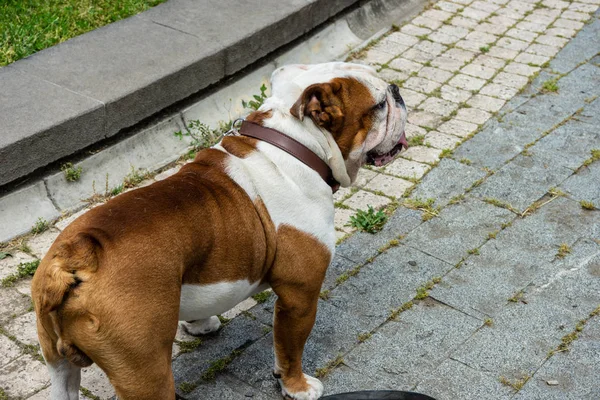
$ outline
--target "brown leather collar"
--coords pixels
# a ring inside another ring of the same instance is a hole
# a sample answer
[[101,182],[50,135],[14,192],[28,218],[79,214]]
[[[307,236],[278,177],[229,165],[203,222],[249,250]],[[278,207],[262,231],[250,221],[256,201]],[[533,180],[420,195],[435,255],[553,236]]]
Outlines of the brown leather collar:
[[269,128],[247,121],[243,121],[239,133],[242,135],[261,140],[271,144],[285,151],[299,160],[309,167],[316,171],[331,188],[334,194],[339,188],[339,182],[336,181],[329,166],[312,151],[297,141],[287,136],[276,130]]

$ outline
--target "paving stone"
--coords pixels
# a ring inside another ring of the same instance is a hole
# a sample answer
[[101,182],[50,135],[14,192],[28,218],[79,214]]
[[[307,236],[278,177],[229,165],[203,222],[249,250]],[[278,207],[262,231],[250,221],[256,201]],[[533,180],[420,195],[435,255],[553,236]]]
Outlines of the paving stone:
[[541,25],[545,25],[546,27],[552,23],[556,18],[555,16],[551,16],[536,14],[531,14],[526,16],[525,16],[524,20],[527,21],[536,23]]
[[441,10],[431,9],[424,12],[420,15],[421,17],[428,18],[440,21],[444,21],[448,19],[453,16],[453,13]]
[[[586,287],[586,280],[578,283],[575,275],[583,275],[586,271],[580,270],[573,273],[564,275],[539,291],[525,294],[527,305],[519,302],[506,305],[495,317],[492,328],[479,330],[460,347],[452,357],[476,369],[493,372],[513,380],[525,373],[530,375],[544,363],[549,351],[555,349],[561,341],[562,337],[593,310],[600,299],[597,292],[591,293],[593,289]],[[593,285],[597,291],[599,285]],[[561,297],[555,294],[562,293]],[[576,292],[583,289],[581,293]]]
[[390,203],[390,199],[385,197],[376,195],[366,191],[360,190],[351,197],[343,202],[344,204],[353,209],[357,210],[361,209],[363,210],[367,210],[369,205],[373,207],[373,208],[378,209],[382,208]]
[[600,207],[600,189],[598,185],[590,184],[590,182],[597,182],[600,177],[600,163],[596,162],[589,166],[582,168],[578,173],[574,174],[561,184],[560,188],[574,198],[579,201],[583,200],[592,202],[594,204],[598,207]]
[[87,368],[83,368],[81,372],[81,386],[91,391],[93,394],[101,399],[108,399],[115,395],[115,391],[108,378],[104,372],[95,363],[93,365]]
[[336,255],[344,258],[356,264],[363,264],[366,260],[379,254],[378,249],[387,244],[391,240],[407,234],[422,223],[422,212],[406,208],[401,206],[392,215],[388,220],[380,232],[373,234],[358,232],[353,235],[347,240],[338,246],[336,250]]
[[590,19],[590,15],[586,13],[577,12],[573,11],[564,11],[561,16],[563,18],[570,19],[578,21],[586,21]]
[[249,310],[258,304],[254,299],[250,297],[244,300],[231,309],[221,314],[225,318],[232,319],[243,313],[245,311]]
[[409,74],[391,69],[389,68],[385,68],[378,72],[379,77],[389,83],[396,83],[401,82],[409,78]]
[[481,198],[493,198],[510,204],[516,209],[522,212],[534,202],[542,197],[550,188],[558,186],[563,181],[572,174],[573,171],[561,166],[548,165],[543,159],[535,156],[517,156],[512,162],[499,170],[492,176],[487,179],[484,183],[473,191],[473,194]]
[[461,139],[455,136],[442,133],[441,132],[431,131],[426,135],[425,140],[425,144],[426,144],[439,149],[454,149],[461,141]]
[[443,25],[437,32],[444,34],[445,34],[459,38],[463,38],[469,33],[469,29],[463,27],[451,25]]
[[526,49],[529,45],[529,43],[524,41],[512,38],[502,37],[504,38],[499,39],[496,45],[505,48],[520,51]]
[[409,46],[404,45],[394,41],[390,40],[388,36],[377,43],[373,48],[374,49],[391,54],[392,56],[396,56],[407,50]]
[[[411,300],[415,296],[417,288],[435,277],[441,276],[453,266],[428,255],[418,250],[400,244],[390,249],[376,258],[373,262],[362,267],[358,274],[350,278],[331,292],[328,302],[336,309],[343,309],[359,321],[365,321],[369,329],[365,329],[358,333],[368,332],[386,321],[392,310]],[[356,342],[357,336],[353,336],[352,341]],[[355,368],[359,365],[350,365]]]
[[398,70],[404,73],[408,73],[415,72],[419,71],[423,66],[420,64],[413,61],[407,60],[403,58],[397,58],[388,64],[390,67]]
[[432,60],[431,63],[434,66],[447,71],[454,72],[459,70],[462,65],[464,65],[464,61],[459,61],[445,56],[441,56]]
[[465,74],[484,79],[488,79],[492,77],[496,72],[496,70],[491,68],[476,64],[469,64],[461,69],[461,72]]
[[411,48],[401,55],[407,59],[420,63],[424,64],[430,62],[436,55],[432,53],[426,52],[415,48]]
[[[578,399],[592,399],[600,396],[600,392],[596,382],[597,376],[594,372],[600,360],[599,337],[588,338],[586,334],[591,325],[595,325],[596,330],[599,324],[597,318],[593,318],[586,325],[583,331],[570,347],[569,351],[554,354],[536,373],[519,392],[513,398],[517,400],[534,399],[540,399],[557,400],[569,398]],[[549,381],[557,381],[558,385],[548,385]]]
[[80,216],[84,214],[88,211],[89,211],[89,208],[85,208],[75,213],[63,218],[56,223],[55,222],[55,227],[61,231],[62,231],[76,219]]
[[336,368],[326,377],[322,379],[325,388],[324,391],[324,395],[329,395],[348,392],[368,390],[394,390],[398,388],[391,382],[387,382],[381,379],[376,380],[343,364],[342,364]]
[[488,120],[492,115],[486,111],[481,110],[476,108],[463,108],[459,109],[456,115],[456,119],[457,119],[476,124],[482,124]]
[[570,10],[572,10],[584,13],[592,13],[598,8],[596,5],[580,3],[578,2],[572,2],[570,6],[569,7]]
[[398,178],[393,177],[386,175],[381,174],[376,177],[370,181],[366,188],[375,191],[380,191],[389,196],[393,196],[399,198],[404,194],[406,190],[415,185],[414,183]]
[[508,73],[521,75],[529,77],[533,75],[541,69],[538,67],[534,67],[527,65],[515,62],[510,62],[503,70]]
[[336,201],[340,201],[344,198],[350,195],[351,195],[351,190],[352,190],[349,186],[348,188],[340,187],[340,188],[337,192],[333,194],[333,200]]
[[467,137],[478,129],[478,125],[468,122],[456,119],[453,119],[444,123],[437,128],[441,132],[451,134],[460,137]]
[[[506,223],[514,218],[514,214],[507,210],[473,199],[469,199],[463,202],[443,208],[439,216],[432,219],[418,227],[407,236],[403,241],[407,246],[418,248],[422,251],[454,265],[467,255],[467,251],[479,247],[485,242],[488,233],[498,229],[502,223]],[[460,184],[447,185],[444,191],[439,190],[427,192],[423,190],[415,193],[412,197],[426,196],[439,199],[441,205],[447,203],[453,193],[458,192],[459,185],[465,187],[468,179],[481,172],[471,167],[469,177],[462,178]],[[425,180],[437,170],[437,169],[428,174]],[[429,181],[434,182],[433,175]],[[442,196],[433,197],[437,194]]]
[[438,126],[441,121],[440,115],[434,114],[430,112],[424,111],[417,111],[411,112],[408,116],[408,121],[412,124],[428,128],[434,128]]
[[428,97],[425,95],[403,87],[401,90],[401,94],[405,103],[408,107],[415,108],[425,99]]
[[485,23],[480,24],[475,27],[475,31],[483,32],[488,33],[495,35],[501,35],[507,31],[508,27],[503,25],[493,24],[485,22]]
[[528,82],[527,78],[523,76],[509,73],[505,72],[501,72],[494,78],[493,82],[497,84],[515,88],[516,89],[520,89],[525,86]]
[[474,52],[478,52],[482,50],[480,49],[486,46],[488,46],[483,42],[476,41],[470,40],[462,40],[455,44],[457,48],[468,50]]
[[572,38],[577,33],[575,29],[556,27],[552,27],[554,28],[547,29],[545,32],[546,34],[551,35],[567,38]]
[[42,233],[35,235],[27,241],[27,244],[31,249],[34,255],[40,259],[44,257],[48,250],[60,233],[59,229],[52,228]]
[[385,166],[385,173],[387,173],[401,177],[404,177],[414,179],[419,179],[431,168],[429,165],[420,163],[413,161],[407,160],[402,158],[398,158],[391,163]]
[[[414,36],[400,32],[394,32],[387,36],[386,39],[387,40],[409,47],[419,42],[419,39]],[[422,28],[418,28],[420,33]],[[422,33],[419,34],[426,34],[426,32]]]
[[262,392],[240,380],[227,374],[222,374],[216,377],[214,381],[201,383],[193,392],[184,395],[186,399],[195,400],[245,400],[249,398],[260,400],[274,400],[281,396],[276,380],[272,378],[272,386],[268,389],[272,389],[268,393]]
[[491,13],[491,12],[475,9],[477,8],[470,7],[466,7],[459,13],[464,17],[472,19],[476,21],[481,21],[487,18]]
[[359,346],[344,358],[344,363],[365,375],[388,382],[393,382],[397,388],[412,388],[425,376],[429,375],[452,351],[481,326],[481,322],[442,304],[428,299],[402,314],[397,321],[391,321],[378,330],[369,340]]
[[[416,125],[407,122],[405,125],[405,132],[407,139],[409,139],[416,136],[424,136],[427,132],[426,130]],[[385,169],[385,166],[381,168]]]
[[494,83],[490,83],[485,86],[481,89],[479,93],[485,95],[499,98],[505,100],[509,100],[515,96],[518,92],[518,89],[511,87]]
[[[511,226],[497,233],[496,239],[490,240],[480,248],[480,254],[466,259],[459,269],[454,270],[444,277],[443,282],[431,291],[431,296],[470,315],[482,318],[489,316],[493,317],[504,310],[510,297],[529,285],[538,277],[558,277],[569,269],[581,267],[581,260],[585,260],[598,251],[597,244],[591,241],[574,246],[568,263],[557,261],[555,257],[561,243],[573,243],[583,234],[590,235],[589,219],[581,209],[577,209],[577,203],[560,198],[548,204],[526,219],[515,218]],[[498,227],[491,227],[490,232],[498,231]]]
[[0,334],[0,367],[2,367],[9,363],[20,355],[21,355],[21,350],[19,346],[5,336]]
[[507,60],[511,60],[517,57],[518,53],[517,51],[496,46],[492,46],[487,54],[490,56]]
[[541,44],[532,44],[525,50],[526,52],[538,55],[552,57],[560,51],[560,48]]
[[181,382],[196,382],[210,366],[212,362],[227,356],[234,350],[238,349],[262,338],[266,333],[264,329],[265,325],[256,320],[252,320],[244,315],[241,315],[233,319],[227,324],[215,335],[206,335],[202,337],[202,344],[197,348],[190,352],[181,354],[173,361],[172,367],[177,387]]
[[352,227],[348,226],[350,220],[350,216],[357,214],[352,210],[336,208],[335,212],[334,219],[334,225],[336,229],[341,230],[347,233],[352,232]]
[[[513,28],[506,32],[506,36],[508,36],[512,38],[519,39],[519,41],[532,42],[538,35],[539,34],[528,31],[522,30],[517,28]],[[514,44],[513,43],[512,47],[504,46],[500,46],[503,47],[512,48],[516,50],[520,50],[515,48]]]
[[35,260],[35,258],[21,251],[17,251],[6,257],[0,261],[0,280],[8,276],[16,273],[19,265],[22,263],[26,263],[31,262]]
[[441,97],[446,100],[456,103],[460,103],[464,102],[472,96],[472,92],[460,89],[449,85],[445,85],[440,88],[441,93]]
[[499,10],[495,13],[497,14],[504,17],[510,18],[515,20],[519,20],[523,18],[524,14],[523,12],[520,12],[510,8],[504,8]]
[[10,288],[0,287],[0,325],[4,325],[13,318],[13,315],[20,315],[25,313],[31,305],[31,299],[27,296],[21,294],[14,288]]
[[366,53],[364,59],[367,63],[372,64],[387,64],[395,56],[387,52],[384,52],[376,48],[370,48]]
[[453,75],[452,73],[436,68],[428,67],[424,67],[419,71],[418,75],[424,78],[438,82],[443,83],[452,77]]
[[365,186],[368,182],[376,176],[378,175],[377,172],[365,168],[361,168],[358,173],[355,181],[353,185],[357,187],[361,187]]
[[405,34],[409,35],[416,36],[426,35],[432,32],[431,29],[423,27],[410,24],[407,24],[402,27],[400,31]]
[[[582,59],[589,59],[593,57],[597,51],[595,46],[589,44],[594,43],[600,32],[600,21],[596,19],[584,27],[575,38],[572,39],[550,63],[552,69],[559,73],[566,73],[576,68]],[[546,35],[562,36],[561,39],[566,40],[574,35],[574,31],[561,28],[555,28],[547,30]],[[557,29],[561,29],[561,31],[556,31]],[[551,45],[551,43],[545,43]]]
[[530,148],[531,153],[548,164],[565,167],[574,170],[578,169],[586,159],[590,158],[590,150],[595,146],[600,147],[600,134],[596,127],[576,121],[571,120],[550,133]]
[[475,56],[476,54],[473,52],[465,50],[455,48],[451,48],[444,53],[444,56],[447,57],[463,62],[468,62],[472,60]]
[[37,345],[38,341],[35,312],[28,312],[9,321],[5,326],[7,332],[16,337],[16,339],[25,344],[30,345]]
[[437,20],[421,17],[423,16],[419,16],[415,18],[410,22],[414,25],[427,28],[434,30],[438,29],[442,24],[442,22]]
[[496,112],[500,110],[505,103],[505,101],[503,100],[483,95],[475,95],[466,102],[473,107],[484,110],[490,112]]
[[[433,113],[444,116],[448,116],[459,107],[456,103],[436,98],[431,97],[421,104],[420,108],[425,111]],[[436,121],[438,125],[439,125],[439,121]]]
[[439,1],[436,3],[436,7],[440,8],[441,10],[453,13],[457,12],[459,9],[463,8],[461,5],[446,1],[441,0],[443,1]]
[[553,27],[563,28],[577,30],[581,29],[584,25],[584,23],[583,22],[575,21],[569,19],[565,19],[561,18],[559,19],[558,19],[553,23]]
[[546,35],[541,35],[536,38],[536,42],[551,46],[559,47],[563,47],[567,42],[568,44],[568,39],[562,38],[556,36]]
[[466,399],[493,400],[503,400],[512,398],[514,391],[500,383],[498,377],[493,374],[474,369],[459,362],[452,359],[447,359],[429,376],[424,379],[416,388],[417,391],[431,396],[439,400]]
[[50,379],[45,365],[28,355],[23,355],[0,368],[0,389],[4,390],[5,394],[11,398],[24,398],[43,388],[49,383]]
[[473,60],[473,63],[478,65],[482,65],[489,68],[495,69],[499,69],[503,67],[506,63],[506,61],[505,60],[489,56],[490,55],[479,55],[478,57]]
[[409,149],[402,153],[402,157],[410,160],[419,162],[432,164],[438,161],[441,150],[426,147],[422,146],[414,146],[409,148]]
[[469,90],[471,91],[478,90],[485,84],[485,81],[481,79],[462,74],[458,74],[452,78],[449,82],[449,84],[456,87],[460,89]]
[[507,27],[507,28],[512,26],[516,24],[517,20],[506,16],[502,16],[498,15],[499,16],[494,16],[486,20],[490,23]]
[[474,19],[464,17],[459,15],[460,16],[456,16],[451,20],[451,24],[455,26],[467,28],[473,28],[473,27],[478,25],[478,21],[472,20]]
[[467,40],[472,40],[478,42],[482,42],[486,44],[489,44],[494,42],[499,38],[495,35],[478,31],[471,31],[466,37]]
[[[338,254],[335,254],[327,270],[325,279],[322,285],[322,290],[331,289],[337,285],[336,281],[339,276],[350,271],[357,266],[357,263],[346,258]],[[273,321],[272,310],[267,321],[260,321],[272,325]],[[254,313],[261,308],[260,305],[250,311]],[[372,237],[376,235],[370,234],[365,234]],[[362,232],[358,232],[354,236],[358,235]],[[383,246],[382,243],[379,247]],[[380,241],[384,243],[384,240]]]

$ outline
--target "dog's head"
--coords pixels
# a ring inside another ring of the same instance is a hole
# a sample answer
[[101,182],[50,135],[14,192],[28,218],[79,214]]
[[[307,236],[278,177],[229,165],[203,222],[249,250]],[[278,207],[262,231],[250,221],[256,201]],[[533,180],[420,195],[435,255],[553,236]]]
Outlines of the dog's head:
[[378,77],[372,68],[362,65],[336,62],[316,65],[293,65],[282,67],[274,72],[271,80],[274,97],[278,97],[291,106],[289,112],[302,123],[313,124],[330,133],[340,150],[347,174],[351,182],[355,180],[360,166],[367,162],[377,166],[386,165],[407,143],[403,132],[408,111],[396,85],[390,85]]

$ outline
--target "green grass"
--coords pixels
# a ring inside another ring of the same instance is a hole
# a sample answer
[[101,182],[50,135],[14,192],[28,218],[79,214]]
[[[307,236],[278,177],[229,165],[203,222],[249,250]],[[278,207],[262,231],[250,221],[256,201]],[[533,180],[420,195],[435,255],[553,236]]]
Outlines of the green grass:
[[380,210],[376,212],[373,207],[369,205],[367,211],[361,210],[357,210],[356,214],[350,217],[350,221],[349,225],[359,230],[364,231],[370,233],[375,233],[379,231],[383,226],[387,220],[387,217],[384,212]]
[[6,277],[1,280],[1,286],[6,287],[12,287],[18,280],[28,276],[33,276],[36,271],[40,263],[39,259],[31,262],[25,263],[21,263],[17,268],[17,272]]
[[102,0],[5,0],[0,2],[0,66],[6,65],[37,52],[89,31],[136,14],[161,3],[166,0],[124,0],[118,1]]

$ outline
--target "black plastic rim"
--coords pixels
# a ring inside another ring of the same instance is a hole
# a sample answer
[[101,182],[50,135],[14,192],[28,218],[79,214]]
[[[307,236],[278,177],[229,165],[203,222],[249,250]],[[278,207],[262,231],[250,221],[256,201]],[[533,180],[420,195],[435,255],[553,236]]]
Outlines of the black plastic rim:
[[361,391],[336,394],[327,396],[320,398],[323,400],[436,400],[429,396],[422,394],[411,392],[388,390],[376,390],[374,391]]

